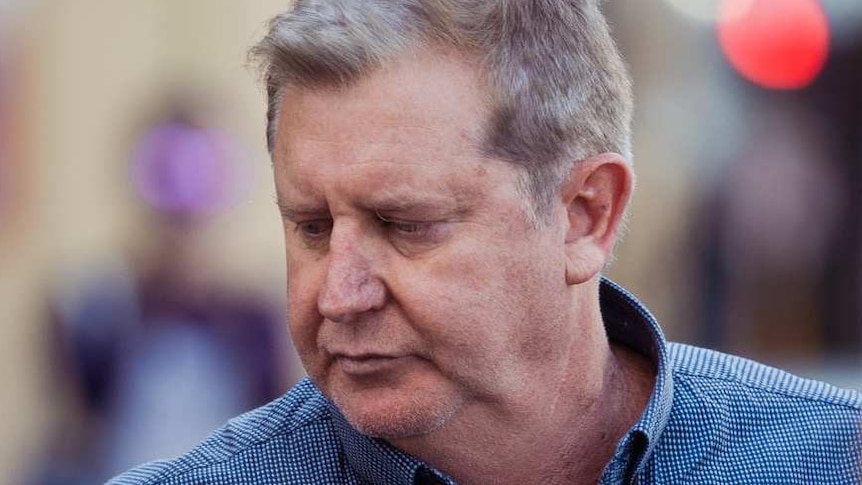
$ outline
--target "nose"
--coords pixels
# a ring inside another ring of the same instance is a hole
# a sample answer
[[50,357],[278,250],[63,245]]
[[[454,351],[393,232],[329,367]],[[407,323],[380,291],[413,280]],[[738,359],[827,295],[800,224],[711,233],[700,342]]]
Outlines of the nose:
[[354,321],[365,312],[381,309],[386,301],[386,286],[375,272],[374,263],[363,246],[363,240],[361,236],[338,231],[334,227],[329,244],[328,264],[323,284],[318,296],[318,310],[323,317],[334,322],[347,323]]

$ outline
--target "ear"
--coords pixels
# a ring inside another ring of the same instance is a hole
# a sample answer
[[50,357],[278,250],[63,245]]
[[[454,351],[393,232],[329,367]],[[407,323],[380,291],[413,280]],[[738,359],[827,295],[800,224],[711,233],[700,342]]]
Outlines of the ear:
[[610,258],[618,231],[631,195],[633,184],[633,173],[628,163],[619,154],[605,153],[574,164],[568,179],[562,187],[561,195],[567,208],[568,225],[565,239],[566,249],[566,280],[569,285],[579,284],[591,279],[599,273]]

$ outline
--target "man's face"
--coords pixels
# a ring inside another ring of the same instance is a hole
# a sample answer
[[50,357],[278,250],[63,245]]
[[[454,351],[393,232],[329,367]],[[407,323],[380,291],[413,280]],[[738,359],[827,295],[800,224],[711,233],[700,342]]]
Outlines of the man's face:
[[275,181],[284,220],[287,255],[289,318],[292,338],[310,377],[358,430],[370,435],[392,439],[428,433],[476,409],[500,410],[535,397],[530,394],[551,363],[563,360],[572,340],[565,281],[564,232],[559,223],[533,228],[518,190],[518,168],[500,161],[483,158],[478,147],[487,113],[475,69],[459,59],[426,53],[409,56],[343,90],[290,90],[282,104],[275,158]]

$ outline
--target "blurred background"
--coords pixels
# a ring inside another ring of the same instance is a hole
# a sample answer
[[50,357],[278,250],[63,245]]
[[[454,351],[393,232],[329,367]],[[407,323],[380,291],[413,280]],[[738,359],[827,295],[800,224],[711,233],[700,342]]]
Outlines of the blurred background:
[[[286,0],[0,0],[0,384],[0,409],[6,435],[0,444],[0,484],[94,484],[137,463],[183,452],[227,418],[274,398],[302,375],[284,325],[283,249],[264,140],[264,97],[254,73],[246,67],[246,49],[264,34],[266,20],[286,7]],[[847,0],[605,0],[605,9],[634,75],[637,99],[635,153],[638,184],[627,235],[609,274],[647,302],[672,339],[737,353],[848,387],[862,386],[862,1]]]

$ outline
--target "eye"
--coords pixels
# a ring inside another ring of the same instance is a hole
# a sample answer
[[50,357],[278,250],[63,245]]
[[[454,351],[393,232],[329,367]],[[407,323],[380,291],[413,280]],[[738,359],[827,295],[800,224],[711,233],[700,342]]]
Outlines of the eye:
[[414,222],[405,222],[389,221],[385,221],[384,224],[387,225],[394,230],[401,233],[408,234],[416,234],[421,232],[426,224]]
[[434,229],[436,223],[432,222],[406,221],[393,219],[385,217],[378,213],[377,216],[383,228],[387,230],[392,234],[407,239],[421,239],[429,237],[433,235]]
[[316,243],[326,239],[326,237],[332,229],[332,220],[328,219],[320,219],[318,220],[314,220],[298,222],[297,221],[295,229],[306,242],[311,243]]

